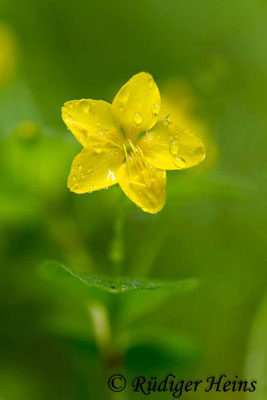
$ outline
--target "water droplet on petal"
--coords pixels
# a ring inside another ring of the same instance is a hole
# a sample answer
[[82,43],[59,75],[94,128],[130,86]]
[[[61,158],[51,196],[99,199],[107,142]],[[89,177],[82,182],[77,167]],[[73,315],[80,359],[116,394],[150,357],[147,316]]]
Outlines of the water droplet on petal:
[[79,104],[81,109],[85,112],[89,112],[90,108],[89,103],[87,100],[81,100]]
[[177,157],[175,159],[175,165],[179,168],[184,169],[182,168],[186,168],[186,162],[183,158]]
[[104,190],[108,190],[109,188],[110,187],[105,187]]
[[176,141],[172,141],[170,144],[169,150],[171,155],[176,156],[178,153],[179,148],[177,143]]
[[97,145],[94,147],[94,151],[96,154],[100,154],[102,151],[101,147]]
[[94,191],[90,191],[86,193],[91,194],[94,193],[92,192]]
[[128,88],[124,88],[120,91],[119,96],[119,101],[122,103],[126,103],[127,99],[128,100],[130,92],[129,92]]
[[84,136],[86,136],[87,132],[87,130],[81,127],[77,127],[76,129]]
[[139,125],[140,124],[142,123],[143,119],[140,113],[139,112],[135,112],[133,115],[133,119],[135,123]]
[[198,146],[200,147],[195,148],[194,152],[196,156],[197,155],[200,155],[204,153],[204,150],[203,146]]
[[155,104],[152,109],[152,113],[154,116],[158,116],[160,109],[160,105],[156,104]]
[[92,168],[88,168],[87,171],[88,174],[91,174],[93,170]]

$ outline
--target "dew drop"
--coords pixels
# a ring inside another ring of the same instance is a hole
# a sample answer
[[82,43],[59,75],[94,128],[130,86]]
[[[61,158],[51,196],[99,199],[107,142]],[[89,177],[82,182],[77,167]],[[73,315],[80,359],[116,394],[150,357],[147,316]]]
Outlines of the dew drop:
[[181,169],[186,167],[186,162],[183,158],[177,157],[175,159],[175,163],[178,168],[182,168]]
[[204,153],[204,150],[202,146],[197,147],[194,151],[195,155],[198,155],[196,156],[201,155]]
[[130,95],[128,88],[123,88],[120,92],[118,98],[119,96],[119,101],[124,104],[125,103],[126,103],[129,97],[129,93]]
[[170,144],[169,151],[171,155],[176,156],[178,153],[179,148],[177,143],[176,141],[172,141]]
[[88,174],[91,174],[93,170],[92,168],[88,168],[87,171]]
[[81,127],[77,127],[76,129],[84,136],[86,136],[87,132],[87,130]]
[[90,191],[86,193],[91,194],[94,193],[92,192],[94,191]]
[[135,123],[139,125],[140,124],[142,123],[143,119],[140,113],[139,112],[135,112],[133,115],[133,119]]
[[81,100],[79,104],[81,109],[85,112],[89,112],[90,108],[88,101],[84,100]]
[[100,146],[96,146],[94,147],[94,151],[96,154],[100,154],[102,151],[101,147]]
[[160,109],[160,105],[156,104],[155,104],[152,109],[152,113],[154,116],[158,116]]

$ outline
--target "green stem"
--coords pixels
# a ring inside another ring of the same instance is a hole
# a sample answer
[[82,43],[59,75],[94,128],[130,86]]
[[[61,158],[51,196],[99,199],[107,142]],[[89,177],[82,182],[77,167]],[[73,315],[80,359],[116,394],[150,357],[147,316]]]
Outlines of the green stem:
[[[103,363],[104,380],[108,383],[109,378],[113,375],[118,373],[124,375],[123,370],[123,366],[120,346],[116,345],[116,341],[113,340],[114,338],[112,334],[112,327],[109,315],[107,310],[103,304],[97,303],[91,303],[88,308],[89,314],[93,329],[97,345],[98,345]],[[110,390],[111,399],[127,400],[127,395],[123,392],[115,393]]]
[[102,356],[104,356],[110,351],[111,345],[111,331],[110,322],[107,310],[102,303],[91,303],[88,309],[90,318],[92,323],[92,326],[98,348],[99,348]]
[[124,241],[124,237],[125,221],[127,213],[127,207],[123,192],[121,194],[118,209],[118,213],[114,222],[114,234],[111,243],[110,255],[110,259],[112,264],[112,275],[117,276],[121,276],[123,271],[125,255]]
[[150,221],[150,223],[145,236],[142,240],[138,249],[132,268],[131,274],[140,278],[147,278],[150,274],[156,259],[166,239],[169,229],[168,224],[162,224],[162,219],[159,215],[158,217],[153,216]]

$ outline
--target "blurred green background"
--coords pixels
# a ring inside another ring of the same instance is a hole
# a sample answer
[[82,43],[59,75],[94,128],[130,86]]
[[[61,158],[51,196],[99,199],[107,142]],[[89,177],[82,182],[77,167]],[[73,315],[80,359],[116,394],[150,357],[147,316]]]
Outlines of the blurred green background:
[[[264,400],[266,395],[267,350],[266,343],[267,305],[266,299],[267,279],[266,265],[267,223],[266,157],[267,141],[267,3],[263,0],[226,0],[222,1],[172,0],[100,1],[2,0],[0,7],[0,400],[62,400],[109,399],[114,395],[107,389],[106,378],[114,369],[132,377],[153,372],[162,377],[171,372],[182,378],[203,378],[218,374],[259,380],[259,389],[252,395],[255,400]],[[60,108],[66,100],[89,98],[111,101],[118,90],[132,75],[141,71],[151,72],[159,87],[163,104],[177,119],[202,137],[207,146],[207,160],[192,170],[168,172],[167,201],[162,213],[152,216],[144,213],[122,195],[118,186],[89,195],[75,195],[66,188],[66,181],[72,160],[81,148],[61,121]],[[127,297],[112,295],[93,289],[85,293],[67,280],[45,280],[40,272],[40,264],[49,259],[56,260],[71,268],[90,273],[102,273],[113,277],[119,270],[125,277],[172,280],[198,278],[200,283],[196,290],[182,295],[169,291],[156,296],[145,292]],[[114,338],[108,359],[100,353],[95,337],[92,310],[98,310],[106,331],[109,318]],[[213,393],[212,398],[246,400],[246,393]],[[187,393],[182,398],[203,400],[207,393]],[[122,399],[138,397],[127,390],[123,395],[113,396]],[[154,398],[170,398],[170,393],[150,395]]]

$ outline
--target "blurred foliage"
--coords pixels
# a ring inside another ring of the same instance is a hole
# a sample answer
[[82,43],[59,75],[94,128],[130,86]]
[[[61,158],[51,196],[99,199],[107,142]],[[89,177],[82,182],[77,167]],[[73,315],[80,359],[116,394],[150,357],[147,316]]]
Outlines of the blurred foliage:
[[252,326],[251,332],[251,336],[249,342],[248,353],[246,367],[246,373],[251,377],[256,377],[259,381],[259,387],[254,397],[258,400],[264,400],[266,393],[266,389],[267,385],[266,381],[267,359],[267,343],[266,339],[267,335],[267,297],[266,294],[256,314],[255,319]]
[[[84,0],[57,2],[50,0],[2,0],[0,7],[0,356],[0,400],[61,400],[109,399],[111,395],[105,384],[110,371],[126,371],[128,375],[151,373],[151,368],[167,369],[182,378],[201,378],[225,372],[230,376],[250,374],[260,379],[264,362],[259,350],[266,327],[265,310],[258,311],[266,288],[267,167],[266,163],[267,131],[266,99],[267,79],[267,4],[261,0],[212,1],[182,0],[150,1],[138,0],[133,2]],[[164,211],[154,216],[146,215],[122,196],[118,187],[86,195],[74,195],[67,190],[66,181],[72,159],[81,149],[61,121],[60,108],[65,101],[85,97],[111,101],[118,88],[135,73],[145,70],[153,75],[162,93],[164,112],[174,114],[181,123],[202,135],[208,149],[206,165],[191,170],[168,174],[167,201]],[[180,295],[174,292],[143,291],[124,293],[127,298],[92,289],[85,292],[65,279],[52,281],[41,278],[39,267],[47,259],[53,259],[86,275],[124,276],[128,279],[176,281],[199,278],[201,285],[192,293]],[[244,400],[246,394],[228,392],[227,399]],[[247,350],[251,356],[251,370],[246,368]],[[109,328],[97,330],[96,319]],[[97,334],[110,328],[109,334],[100,339]],[[205,399],[205,393],[198,392],[198,400]],[[127,391],[127,399],[135,396]],[[213,393],[214,400],[221,395]]]
[[11,81],[15,74],[17,65],[18,51],[17,47],[16,38],[11,28],[6,23],[0,22],[0,90],[10,81]]

